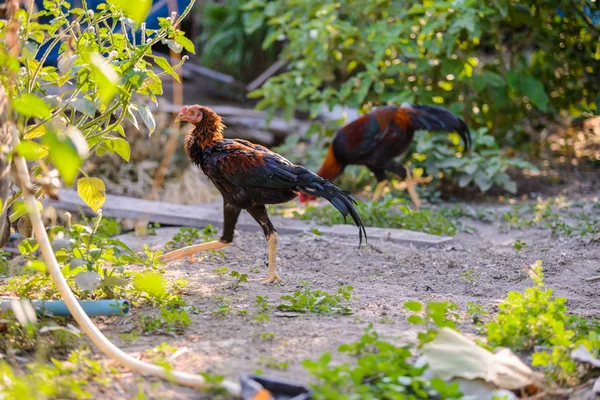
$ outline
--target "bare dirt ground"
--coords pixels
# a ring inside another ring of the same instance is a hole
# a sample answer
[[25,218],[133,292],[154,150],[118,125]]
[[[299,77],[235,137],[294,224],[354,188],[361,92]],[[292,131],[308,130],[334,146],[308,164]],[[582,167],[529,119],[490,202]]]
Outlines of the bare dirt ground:
[[[309,383],[309,376],[300,364],[303,359],[315,359],[325,352],[335,353],[340,344],[356,341],[370,323],[386,339],[401,342],[414,341],[416,328],[406,322],[407,312],[402,306],[406,300],[455,302],[460,308],[463,331],[474,332],[475,328],[466,312],[468,302],[477,302],[493,314],[497,305],[510,290],[521,291],[532,284],[523,269],[538,260],[543,260],[546,286],[555,289],[555,295],[567,298],[569,311],[585,316],[600,318],[600,282],[586,282],[583,278],[600,274],[600,242],[587,243],[581,239],[552,237],[549,229],[499,230],[499,224],[467,220],[467,224],[475,228],[473,233],[458,233],[452,242],[438,247],[420,247],[371,240],[368,247],[356,248],[358,237],[339,240],[311,235],[280,235],[278,259],[283,285],[266,286],[255,283],[244,283],[232,289],[232,277],[222,279],[213,270],[226,267],[248,274],[248,278],[261,278],[266,272],[266,244],[261,233],[237,233],[233,245],[224,249],[223,254],[202,256],[194,263],[182,260],[169,264],[166,273],[168,280],[182,278],[189,282],[183,296],[188,304],[202,311],[190,314],[192,325],[180,336],[148,335],[126,342],[121,335],[133,332],[140,315],[159,313],[154,308],[134,309],[127,317],[96,320],[100,327],[116,344],[129,353],[139,354],[164,342],[185,350],[171,362],[175,368],[193,373],[210,372],[236,379],[241,374],[253,374],[258,368],[268,376],[285,378],[300,383]],[[278,316],[276,309],[281,296],[291,294],[301,286],[306,281],[311,287],[333,293],[342,285],[353,285],[352,315],[342,316],[320,315]],[[144,388],[148,398],[178,398],[185,399],[208,398],[212,396],[160,382],[145,380]],[[114,380],[112,393],[102,393],[115,398],[133,398],[144,378],[127,373]],[[584,190],[571,190],[561,193],[583,202],[598,202],[598,192],[588,187]],[[262,312],[255,304],[256,295],[265,297],[269,305],[269,321],[256,323],[251,319]],[[178,229],[164,227],[152,241],[156,245],[169,239]],[[214,314],[224,302],[229,304],[231,311],[223,315]],[[517,252],[513,245],[518,238],[530,246]],[[338,353],[333,360],[344,361]],[[251,267],[260,269],[260,273],[250,271]]]

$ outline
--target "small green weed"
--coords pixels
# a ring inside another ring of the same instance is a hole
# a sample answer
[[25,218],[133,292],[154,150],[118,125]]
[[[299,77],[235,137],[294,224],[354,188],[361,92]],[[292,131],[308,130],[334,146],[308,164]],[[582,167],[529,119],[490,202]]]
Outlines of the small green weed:
[[458,308],[456,304],[448,302],[428,302],[424,308],[423,304],[417,301],[409,301],[404,303],[404,307],[414,313],[407,318],[408,323],[423,326],[425,330],[418,333],[419,347],[421,347],[425,344],[432,341],[436,336],[439,328],[445,327],[454,328],[458,320],[458,316],[457,312]]
[[305,282],[304,289],[295,291],[292,295],[283,296],[280,298],[290,304],[280,304],[276,307],[281,310],[300,312],[304,312],[328,314],[342,314],[347,315],[352,313],[348,303],[351,297],[353,286],[341,286],[336,294],[330,294],[324,291],[318,289],[314,290],[309,287]]
[[311,385],[315,400],[349,399],[361,394],[355,398],[367,399],[427,399],[431,398],[442,399],[457,399],[461,397],[457,383],[449,384],[440,379],[436,378],[429,380],[422,377],[426,367],[415,367],[411,362],[412,354],[408,346],[400,347],[381,340],[378,334],[372,330],[372,324],[358,342],[340,346],[339,351],[355,358],[353,362],[333,366],[331,353],[325,353],[317,360],[305,360],[302,364],[317,381]]
[[47,398],[66,399],[89,399],[93,398],[92,394],[86,389],[89,384],[98,384],[102,386],[110,385],[111,379],[110,375],[118,372],[112,368],[103,366],[97,361],[90,359],[87,352],[79,351],[73,351],[66,361],[60,361],[53,358],[50,364],[32,363],[28,364],[21,370],[13,367],[4,361],[0,361],[0,374],[3,378],[0,382],[0,392],[3,399],[11,400],[26,399],[43,399]]
[[248,274],[244,274],[237,272],[239,271],[232,270],[230,274],[233,279],[234,279],[232,283],[231,284],[231,288],[235,290],[236,289],[243,283],[248,282],[247,275]]
[[185,227],[181,227],[178,233],[174,235],[172,239],[165,244],[165,251],[171,251],[183,247],[190,246],[197,242],[214,240],[218,234],[218,230],[209,224],[201,231],[195,228]]
[[596,357],[600,352],[600,320],[585,320],[576,316],[569,316],[566,306],[566,298],[554,297],[552,289],[544,289],[542,262],[538,260],[528,272],[534,283],[533,287],[527,288],[523,294],[516,292],[509,292],[506,299],[499,305],[500,311],[495,321],[488,322],[485,326],[488,343],[492,346],[505,346],[517,351],[529,351],[535,348],[548,350],[535,351],[532,357],[532,365],[540,367],[544,367],[552,380],[561,384],[575,385],[579,383],[582,376],[575,362],[570,357],[571,351],[580,345],[584,345]]
[[265,312],[263,312],[253,317],[251,321],[253,323],[259,324],[271,321],[269,315]]
[[483,305],[479,303],[469,301],[467,304],[467,312],[472,318],[473,323],[477,324],[481,323],[482,316],[483,317],[484,317],[488,315],[488,313],[485,309]]
[[259,363],[269,368],[280,370],[287,370],[289,367],[289,363],[286,361],[278,361],[272,357],[270,357],[260,356],[259,361]]
[[140,315],[140,321],[141,329],[144,334],[163,333],[161,334],[169,333],[182,334],[187,326],[191,324],[187,311],[180,309],[170,309],[162,306],[160,316],[157,317],[145,315]]
[[220,279],[225,279],[225,277],[229,271],[229,268],[225,267],[218,267],[220,268],[215,268],[213,271],[218,275]]
[[468,284],[472,285],[476,285],[479,281],[481,277],[481,273],[475,273],[473,269],[470,269],[465,272],[459,274],[459,276],[463,277]]
[[528,244],[522,241],[517,239],[513,245],[516,251],[520,251],[525,248],[529,247]]

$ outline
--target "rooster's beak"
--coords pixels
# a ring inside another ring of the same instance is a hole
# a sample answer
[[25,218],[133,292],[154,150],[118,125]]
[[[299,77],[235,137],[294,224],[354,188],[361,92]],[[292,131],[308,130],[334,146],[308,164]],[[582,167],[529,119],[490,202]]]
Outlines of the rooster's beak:
[[174,122],[179,122],[183,121],[184,116],[183,115],[182,113],[179,113],[175,119]]

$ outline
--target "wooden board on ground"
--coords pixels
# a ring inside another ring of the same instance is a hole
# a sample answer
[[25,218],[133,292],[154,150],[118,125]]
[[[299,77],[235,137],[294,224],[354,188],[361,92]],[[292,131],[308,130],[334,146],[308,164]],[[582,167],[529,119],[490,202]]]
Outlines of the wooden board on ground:
[[[129,218],[157,222],[164,225],[204,228],[207,224],[222,227],[222,203],[211,203],[196,205],[179,205],[113,195],[108,195],[102,210],[103,215],[109,217]],[[432,235],[424,233],[398,229],[367,227],[367,234],[370,241],[380,240],[401,243],[411,243],[417,245],[438,245],[451,241],[453,237]],[[350,225],[317,226],[301,221],[280,217],[273,217],[273,222],[279,233],[284,234],[296,234],[310,231],[316,227],[324,237],[332,236],[341,237],[358,237],[357,227]],[[75,212],[82,212],[88,215],[96,215],[93,211],[85,205],[74,190],[61,189],[59,200],[45,199],[43,203],[64,211]],[[243,213],[237,225],[237,229],[252,232],[261,230],[258,224],[247,214]]]

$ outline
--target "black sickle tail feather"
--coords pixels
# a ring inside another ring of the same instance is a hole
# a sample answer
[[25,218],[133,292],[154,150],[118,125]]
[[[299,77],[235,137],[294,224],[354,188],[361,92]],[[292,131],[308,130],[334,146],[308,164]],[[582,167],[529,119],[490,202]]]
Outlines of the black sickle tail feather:
[[469,150],[472,144],[470,131],[466,124],[463,120],[444,108],[439,106],[408,104],[401,105],[411,117],[411,121],[412,125],[415,130],[422,130],[435,131],[440,130],[450,132],[457,132],[461,137],[465,146],[465,151]]
[[324,198],[330,202],[343,216],[345,221],[349,214],[359,229],[359,247],[362,245],[363,235],[367,243],[367,236],[364,224],[354,206],[357,202],[350,196],[350,192],[344,191],[327,180],[317,175],[302,167],[298,167],[301,169],[297,175],[298,181],[298,190],[306,194],[318,197]]

